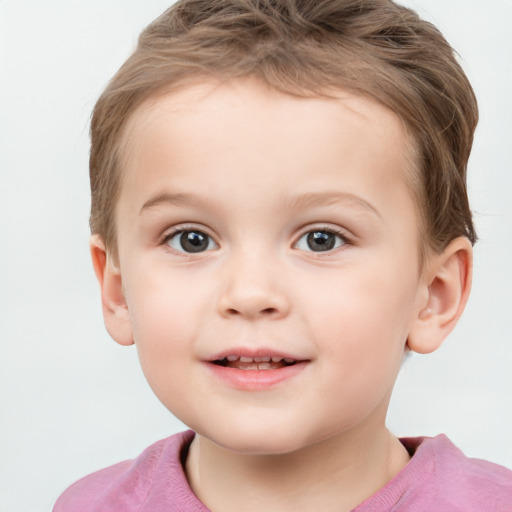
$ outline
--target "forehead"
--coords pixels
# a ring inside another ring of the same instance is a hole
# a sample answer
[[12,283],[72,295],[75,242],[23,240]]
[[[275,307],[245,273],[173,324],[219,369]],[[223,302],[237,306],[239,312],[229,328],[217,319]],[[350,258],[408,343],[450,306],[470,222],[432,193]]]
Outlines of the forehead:
[[238,114],[239,118],[250,113],[252,119],[259,121],[270,120],[274,122],[278,119],[284,121],[294,118],[305,124],[319,116],[335,117],[339,111],[352,112],[354,123],[358,117],[361,125],[365,124],[376,132],[389,132],[390,128],[398,134],[405,135],[405,125],[396,114],[376,100],[356,91],[345,89],[328,89],[321,91],[316,95],[303,95],[278,91],[255,77],[248,77],[221,82],[211,79],[206,79],[202,82],[179,86],[171,90],[163,89],[151,96],[138,106],[128,120],[122,137],[126,141],[149,125],[172,115],[181,121],[191,120],[199,114],[204,117],[215,116],[218,123],[220,113],[224,113],[223,121]]
[[[299,196],[313,191],[321,193],[332,187],[343,188],[342,192],[372,196],[380,202],[393,201],[398,189],[408,184],[411,165],[409,137],[399,117],[379,103],[349,91],[337,90],[328,97],[303,98],[278,92],[253,78],[225,83],[206,82],[152,98],[139,107],[128,122],[122,143],[123,169],[121,196],[130,195],[129,202],[140,207],[152,196],[195,184],[195,188],[204,187],[210,197],[221,196],[230,188],[238,196],[247,194],[249,200],[258,193],[293,190]],[[241,182],[245,186],[243,190],[236,189]],[[289,187],[281,187],[283,181],[288,183]]]
[[[366,136],[358,141],[358,146],[366,146],[369,155],[375,150],[390,156],[394,153],[399,160],[407,160],[405,167],[408,172],[413,166],[413,144],[401,119],[387,108],[372,99],[351,91],[341,89],[327,92],[328,96],[304,97],[283,93],[271,88],[256,78],[250,77],[221,83],[210,80],[180,88],[172,93],[163,91],[147,100],[135,110],[128,120],[121,139],[122,170],[128,173],[133,167],[130,163],[136,154],[144,154],[149,146],[154,145],[156,132],[167,137],[166,143],[171,144],[190,135],[188,142],[197,149],[205,138],[223,137],[225,133],[214,129],[233,127],[237,130],[231,142],[241,146],[255,140],[255,134],[260,136],[257,143],[261,143],[261,129],[265,128],[270,142],[275,132],[279,133],[281,140],[285,129],[289,140],[298,139],[308,130],[312,143],[309,148],[313,154],[319,143],[323,146],[346,138],[352,130],[355,139],[361,133]],[[329,126],[330,136],[326,138],[326,130],[319,125]],[[198,132],[198,124],[204,129]],[[315,140],[315,131],[320,136]]]

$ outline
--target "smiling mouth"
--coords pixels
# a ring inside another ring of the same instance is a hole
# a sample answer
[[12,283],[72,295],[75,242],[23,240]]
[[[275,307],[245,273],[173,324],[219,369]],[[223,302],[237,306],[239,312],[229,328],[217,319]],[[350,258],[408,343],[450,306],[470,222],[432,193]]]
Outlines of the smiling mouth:
[[272,357],[254,357],[234,356],[234,355],[212,361],[214,365],[241,370],[273,370],[295,365],[298,361],[290,358]]

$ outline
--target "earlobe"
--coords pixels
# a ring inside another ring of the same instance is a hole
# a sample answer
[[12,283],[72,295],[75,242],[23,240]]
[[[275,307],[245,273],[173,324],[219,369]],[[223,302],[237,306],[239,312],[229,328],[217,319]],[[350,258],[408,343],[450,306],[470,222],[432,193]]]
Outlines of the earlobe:
[[463,237],[459,237],[451,242],[444,251],[431,257],[425,271],[425,277],[426,301],[421,306],[415,319],[408,337],[408,347],[412,350],[419,353],[429,353],[436,350],[455,326],[461,315],[467,302],[471,288],[472,266],[472,247],[470,241]]
[[102,307],[104,320],[107,330],[113,339],[121,345],[130,345],[134,343],[131,322],[122,287],[122,279],[120,270],[106,249],[104,243],[98,235],[93,235],[90,240],[90,249],[94,270],[100,286],[101,292]]

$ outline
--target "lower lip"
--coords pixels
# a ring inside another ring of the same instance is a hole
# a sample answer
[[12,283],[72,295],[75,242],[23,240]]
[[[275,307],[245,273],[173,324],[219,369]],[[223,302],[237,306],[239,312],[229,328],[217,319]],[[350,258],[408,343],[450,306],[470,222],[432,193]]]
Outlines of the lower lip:
[[254,391],[262,390],[271,388],[279,384],[300,374],[307,366],[309,362],[305,361],[277,369],[257,370],[242,370],[234,368],[217,365],[212,363],[208,363],[209,368],[215,376],[231,387],[243,390]]

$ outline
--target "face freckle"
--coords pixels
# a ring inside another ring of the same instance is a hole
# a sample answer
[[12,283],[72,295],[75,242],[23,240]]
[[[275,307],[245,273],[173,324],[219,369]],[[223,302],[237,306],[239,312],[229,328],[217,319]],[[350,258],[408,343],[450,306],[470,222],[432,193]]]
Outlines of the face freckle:
[[202,84],[150,101],[133,116],[127,130],[125,166],[116,216],[120,268],[129,321],[145,375],[159,399],[183,422],[220,446],[249,453],[281,453],[297,449],[369,423],[382,424],[409,331],[418,314],[421,279],[418,254],[418,223],[414,198],[406,179],[409,168],[406,133],[398,117],[375,102],[341,91],[337,99],[297,98],[271,90],[253,79],[221,84]]

